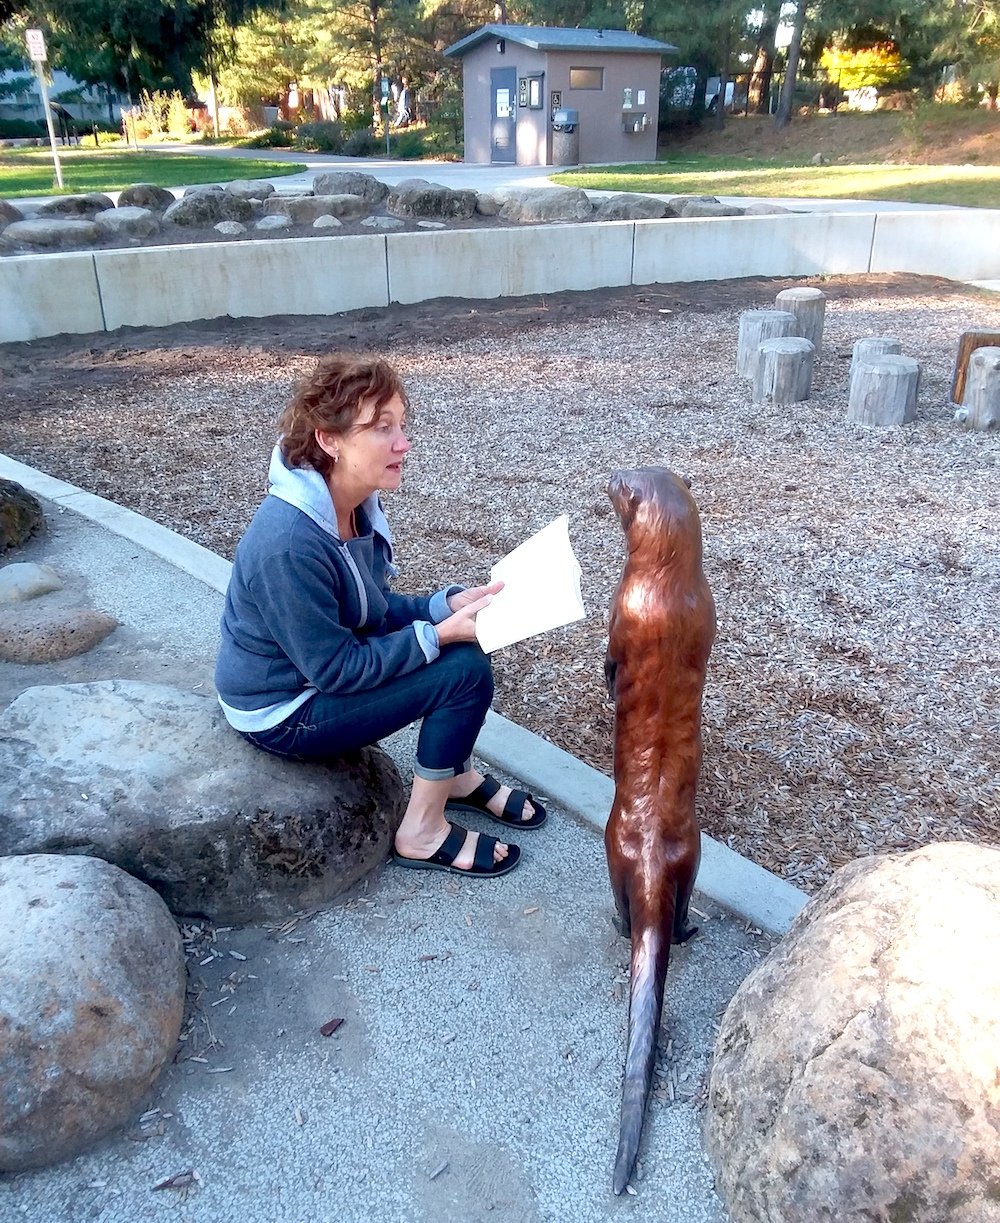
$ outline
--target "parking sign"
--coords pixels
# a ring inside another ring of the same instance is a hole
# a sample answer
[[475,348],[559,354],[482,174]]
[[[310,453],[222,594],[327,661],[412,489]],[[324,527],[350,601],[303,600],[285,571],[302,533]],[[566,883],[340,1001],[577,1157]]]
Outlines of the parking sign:
[[25,33],[27,48],[31,61],[40,63],[46,61],[47,57],[45,41],[43,31],[39,29],[28,29]]

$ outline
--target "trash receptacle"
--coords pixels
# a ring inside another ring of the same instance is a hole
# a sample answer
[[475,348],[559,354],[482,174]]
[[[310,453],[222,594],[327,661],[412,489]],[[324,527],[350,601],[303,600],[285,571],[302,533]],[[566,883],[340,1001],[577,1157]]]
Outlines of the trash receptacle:
[[552,122],[553,135],[552,144],[552,152],[553,164],[557,166],[577,165],[579,161],[579,118],[577,109],[561,108],[554,112]]

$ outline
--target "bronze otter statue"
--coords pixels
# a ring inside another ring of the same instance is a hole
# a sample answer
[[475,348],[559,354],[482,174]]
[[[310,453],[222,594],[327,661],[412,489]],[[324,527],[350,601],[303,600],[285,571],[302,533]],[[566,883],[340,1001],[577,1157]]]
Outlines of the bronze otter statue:
[[688,909],[700,858],[700,833],[695,811],[695,796],[702,755],[701,708],[707,665],[715,633],[715,604],[702,570],[702,539],[698,510],[685,482],[664,467],[648,467],[613,473],[607,491],[626,535],[627,559],[611,608],[605,673],[614,705],[614,802],[605,833],[608,867],[622,935],[631,937],[631,987],[619,1141],[612,1187],[617,1195],[625,1189],[635,1164],[654,1064],[671,941],[683,942],[697,931],[688,922]]

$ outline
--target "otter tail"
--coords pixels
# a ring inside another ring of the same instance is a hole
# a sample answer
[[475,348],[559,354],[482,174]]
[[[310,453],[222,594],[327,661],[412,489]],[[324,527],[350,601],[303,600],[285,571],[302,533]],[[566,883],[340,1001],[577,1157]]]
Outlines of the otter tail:
[[627,1185],[635,1164],[642,1130],[645,1107],[653,1073],[674,920],[675,892],[672,888],[664,906],[666,910],[655,924],[632,920],[631,976],[627,1048],[622,1098],[619,1142],[613,1180],[614,1193],[619,1196]]

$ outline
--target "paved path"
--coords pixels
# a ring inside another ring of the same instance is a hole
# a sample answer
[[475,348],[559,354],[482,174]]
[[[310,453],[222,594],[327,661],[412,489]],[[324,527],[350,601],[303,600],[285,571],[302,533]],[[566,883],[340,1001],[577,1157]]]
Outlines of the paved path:
[[[626,1206],[610,1193],[626,1011],[627,947],[614,933],[600,830],[575,808],[607,802],[594,773],[541,742],[500,719],[483,758],[503,761],[527,743],[532,787],[551,802],[547,828],[521,837],[525,861],[511,876],[489,883],[384,867],[337,905],[281,935],[262,926],[223,931],[192,949],[191,974],[202,988],[189,1041],[150,1095],[147,1119],[67,1165],[0,1180],[0,1217],[43,1223],[80,1217],[114,1223],[141,1218],[200,1223],[340,1223],[413,1220],[601,1222],[621,1216],[658,1223],[724,1223],[701,1144],[701,1099],[717,1022],[737,985],[770,946],[767,937],[699,891],[700,935],[673,955],[658,1089],[650,1107],[637,1196]],[[225,562],[140,517],[0,457],[0,475],[16,478],[43,495],[49,532],[14,557],[51,563],[68,582],[68,596],[116,614],[123,625],[91,653],[56,665],[6,668],[0,678],[0,709],[27,685],[117,677],[156,680],[209,693]],[[774,887],[786,923],[802,896],[753,867],[754,894]],[[152,1186],[190,1168],[202,1183],[185,1201]],[[413,738],[405,733],[386,744],[402,770],[409,771]],[[317,1029],[332,1016],[346,1020],[336,1036],[324,1040]]]

